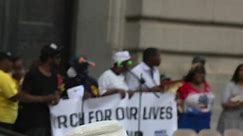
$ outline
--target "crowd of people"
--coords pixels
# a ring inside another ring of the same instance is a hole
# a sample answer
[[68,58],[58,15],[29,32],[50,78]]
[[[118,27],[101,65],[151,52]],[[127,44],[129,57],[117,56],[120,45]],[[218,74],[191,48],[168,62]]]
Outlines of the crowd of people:
[[[206,79],[205,58],[201,56],[196,56],[192,62],[191,67],[186,76],[174,81],[164,75],[160,75],[159,68],[161,61],[160,51],[155,48],[148,48],[144,50],[142,61],[136,65],[133,60],[128,51],[121,51],[114,53],[112,58],[113,62],[111,68],[102,73],[98,80],[89,75],[89,66],[94,66],[95,64],[89,61],[83,56],[71,58],[69,62],[69,67],[64,74],[60,74],[60,66],[62,49],[54,44],[48,44],[42,48],[38,62],[26,71],[24,65],[24,60],[20,57],[16,57],[8,52],[0,52],[0,127],[17,131],[30,136],[51,136],[50,115],[48,105],[54,105],[58,103],[60,98],[68,98],[67,90],[73,87],[81,85],[84,87],[84,99],[99,97],[120,93],[122,99],[128,94],[131,98],[135,92],[143,92],[164,93],[170,91],[176,94],[176,100],[178,107],[178,129],[192,129],[198,132],[204,129],[210,129],[210,124],[212,111],[212,107],[215,97],[210,86]],[[222,91],[223,97],[222,105],[223,111],[219,119],[218,128],[220,132],[230,128],[243,129],[243,63],[236,68],[231,80],[226,87],[224,91]]]

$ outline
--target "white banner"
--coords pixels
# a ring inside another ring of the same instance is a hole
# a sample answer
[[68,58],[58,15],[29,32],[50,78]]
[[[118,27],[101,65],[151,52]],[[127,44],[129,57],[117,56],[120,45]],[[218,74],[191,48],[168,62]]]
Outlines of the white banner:
[[[84,119],[81,115],[81,101],[79,102],[72,100],[68,100],[62,101],[57,105],[50,109],[51,113],[52,121],[53,136],[63,136],[69,130],[77,126],[77,124],[82,124],[83,120],[85,124],[98,121],[107,120],[117,120],[121,122],[128,132],[128,136],[134,136],[135,130],[136,132],[138,128],[139,106],[139,94],[135,94],[131,99],[128,98],[120,99],[120,95],[115,95],[93,99],[86,100],[83,105],[84,115],[85,113]],[[173,132],[177,129],[177,113],[175,100],[175,96],[172,94],[158,94],[159,98],[152,93],[143,93],[142,97],[141,120],[141,129],[143,133],[143,136],[172,136]],[[77,108],[79,110],[74,110]]]
[[65,134],[66,133],[76,127],[81,125],[82,124],[82,120],[79,119],[83,117],[82,116],[81,110],[82,100],[80,99],[69,99],[65,100],[59,100],[61,101],[57,104],[59,105],[51,106],[50,107],[51,122],[52,130],[52,135],[55,136],[64,136]]

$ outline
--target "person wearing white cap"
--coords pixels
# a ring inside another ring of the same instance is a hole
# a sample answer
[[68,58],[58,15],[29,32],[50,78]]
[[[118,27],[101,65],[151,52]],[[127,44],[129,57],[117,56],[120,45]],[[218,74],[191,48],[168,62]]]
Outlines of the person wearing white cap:
[[125,129],[122,126],[118,121],[114,121],[114,120],[112,121],[105,121],[97,122],[85,125],[75,128],[71,131],[66,134],[65,136],[127,136]]
[[101,96],[112,95],[110,94],[120,93],[122,98],[125,96],[126,91],[128,91],[128,87],[125,81],[125,78],[124,73],[128,71],[129,68],[132,64],[131,57],[128,51],[119,51],[121,52],[116,52],[113,56],[113,67],[102,74],[98,80],[99,88],[99,95]]

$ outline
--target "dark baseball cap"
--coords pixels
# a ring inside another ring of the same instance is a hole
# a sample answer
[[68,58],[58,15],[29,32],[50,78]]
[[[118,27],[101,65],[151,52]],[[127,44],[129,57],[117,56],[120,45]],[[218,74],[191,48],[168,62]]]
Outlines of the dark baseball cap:
[[0,61],[6,59],[11,61],[13,57],[12,53],[10,52],[0,52]]
[[205,64],[206,60],[207,59],[203,56],[199,55],[196,56],[195,55],[192,61],[192,63],[201,63]]
[[56,56],[61,54],[62,47],[60,47],[53,43],[43,46],[43,48],[41,50],[41,56],[46,56],[51,57]]

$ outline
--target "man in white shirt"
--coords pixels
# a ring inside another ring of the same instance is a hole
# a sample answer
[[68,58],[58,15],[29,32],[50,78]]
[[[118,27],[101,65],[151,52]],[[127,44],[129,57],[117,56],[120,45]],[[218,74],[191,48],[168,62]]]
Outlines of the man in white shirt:
[[122,52],[118,52],[113,55],[113,67],[102,74],[98,80],[99,90],[99,95],[101,96],[112,95],[110,94],[120,93],[122,98],[125,97],[125,94],[129,89],[125,81],[125,78],[124,73],[128,71],[129,66],[133,65],[132,64],[131,58],[129,52],[127,51],[120,51]]
[[[154,48],[147,48],[143,53],[143,61],[126,74],[126,81],[128,85],[129,89],[129,90],[138,91],[142,89],[142,91],[151,92],[161,92],[164,90],[158,86],[160,86],[160,75],[159,71],[157,67],[160,65],[161,61],[160,56],[160,52],[158,49]],[[141,79],[145,80],[144,81],[144,83],[141,83]]]

